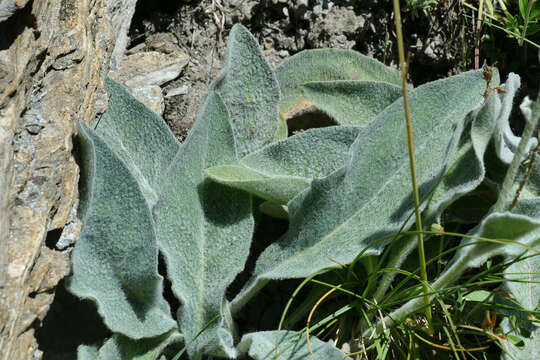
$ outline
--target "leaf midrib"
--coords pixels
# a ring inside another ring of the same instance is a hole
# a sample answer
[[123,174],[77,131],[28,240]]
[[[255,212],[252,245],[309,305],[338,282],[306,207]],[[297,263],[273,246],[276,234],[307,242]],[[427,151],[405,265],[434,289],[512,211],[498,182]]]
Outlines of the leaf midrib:
[[[197,332],[203,329],[204,297],[206,274],[206,262],[205,251],[207,240],[205,236],[205,222],[204,213],[200,201],[198,204],[198,210],[201,221],[200,221],[198,230],[201,241],[198,242],[201,261],[200,266],[201,271],[200,274],[200,279],[198,291],[198,300],[196,308],[197,309],[196,316],[197,318],[196,325]],[[208,145],[210,141],[209,134],[210,132],[207,125],[205,129],[205,140],[204,153],[202,159],[202,163],[201,172],[206,166],[206,162],[208,154]],[[204,176],[200,176],[201,181],[204,181]]]
[[[147,205],[151,208],[158,202],[159,196],[155,189],[151,186],[147,178],[143,173],[140,167],[136,163],[128,148],[124,145],[123,138],[118,132],[116,127],[109,126],[108,128],[113,135],[115,135],[115,141],[119,146],[125,158],[118,156],[112,147],[103,139],[103,142],[106,144],[119,160],[123,162],[129,172],[135,180],[143,195],[147,203],[151,200],[146,198],[144,195],[146,193],[152,195],[152,203]],[[142,181],[138,181],[139,178]],[[143,188],[146,190],[148,191],[144,191]]]

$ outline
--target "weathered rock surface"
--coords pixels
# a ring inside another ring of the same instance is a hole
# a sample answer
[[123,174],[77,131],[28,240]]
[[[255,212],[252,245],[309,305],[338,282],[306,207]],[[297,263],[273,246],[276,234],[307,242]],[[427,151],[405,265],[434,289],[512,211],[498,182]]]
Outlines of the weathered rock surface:
[[141,102],[158,114],[162,116],[164,109],[164,101],[161,88],[160,86],[178,77],[184,67],[188,64],[189,58],[184,52],[176,49],[173,50],[166,46],[171,42],[161,41],[161,42],[152,43],[159,48],[167,50],[167,53],[152,51],[137,53],[124,57],[120,63],[116,71],[111,72],[109,76],[127,87],[131,94]]
[[[103,89],[104,79],[112,63],[119,61],[127,43],[126,33],[135,5],[136,0],[97,0],[93,1],[35,0],[26,8],[12,15],[9,21],[18,25],[13,28],[13,42],[0,52],[0,360],[40,359],[42,355],[34,337],[35,329],[39,327],[54,297],[54,289],[60,280],[69,273],[70,246],[78,236],[80,223],[76,216],[78,168],[72,153],[76,122],[80,120],[91,123],[99,112],[103,112],[106,105],[106,94]],[[10,1],[0,0],[0,22],[3,9],[8,9]],[[27,1],[15,0],[17,7],[23,7]]]
[[6,20],[17,11],[24,7],[30,1],[28,0],[0,0],[0,21],[2,21]]

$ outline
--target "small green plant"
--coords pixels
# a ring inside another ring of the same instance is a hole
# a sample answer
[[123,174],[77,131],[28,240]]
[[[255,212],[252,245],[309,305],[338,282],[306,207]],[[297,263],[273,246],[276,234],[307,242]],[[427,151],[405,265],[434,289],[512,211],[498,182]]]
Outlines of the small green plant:
[[407,0],[406,5],[403,10],[407,12],[407,11],[411,11],[413,15],[414,16],[418,16],[418,12],[421,11],[428,12],[434,5],[438,4],[436,0]]
[[522,46],[525,39],[529,38],[535,34],[540,30],[540,3],[535,0],[519,0],[519,12],[512,14],[501,0],[503,14],[498,14],[492,11],[491,12],[492,17],[488,18],[487,24],[492,26],[492,20],[499,21],[509,37],[516,38],[520,46]]
[[[536,0],[521,0],[516,4],[510,4],[504,0],[491,1],[487,0],[482,3],[486,6],[483,12],[485,19],[485,24],[493,28],[504,32],[508,37],[517,39],[520,47],[525,42],[540,49],[540,44],[530,39],[540,30],[540,3]],[[472,5],[464,2],[465,5],[478,12],[478,9]],[[500,10],[496,11],[496,6],[499,6]]]
[[[527,251],[536,256],[540,235],[540,166],[534,166],[511,213],[507,198],[514,193],[522,159],[535,145],[529,134],[520,139],[511,134],[507,120],[520,77],[512,74],[504,85],[506,93],[483,96],[487,87],[499,86],[496,71],[488,85],[482,71],[472,71],[410,89],[408,98],[417,165],[416,173],[423,223],[437,231],[423,231],[434,245],[441,236],[458,237],[461,243],[444,251],[433,261],[426,266],[441,269],[424,281],[415,272],[419,258],[410,262],[418,231],[408,231],[415,222],[404,117],[400,72],[353,51],[324,49],[300,52],[273,70],[264,59],[258,44],[244,27],[236,25],[230,34],[226,66],[210,87],[197,120],[184,144],[178,143],[161,118],[136,101],[122,86],[108,79],[109,108],[94,128],[80,123],[81,195],[80,215],[83,220],[83,230],[73,253],[73,275],[67,284],[71,293],[96,302],[100,316],[114,335],[103,344],[79,346],[79,360],[133,359],[202,359],[206,357],[303,360],[312,358],[341,360],[348,355],[323,338],[367,345],[364,354],[374,348],[388,355],[387,329],[421,318],[426,296],[440,300],[439,295],[464,278],[465,271],[483,266],[497,255],[509,262]],[[282,321],[291,325],[284,331],[277,317],[275,330],[240,334],[235,319],[270,281],[305,279],[302,284],[319,284],[332,287],[332,293],[316,288],[294,312],[295,321],[284,314]],[[452,212],[472,200],[481,186],[489,186],[498,202],[494,210],[479,208],[467,235],[446,232],[432,223],[459,224]],[[249,250],[267,238],[255,228],[264,221],[263,212],[288,219],[288,231],[272,240],[260,255]],[[512,310],[535,314],[540,292],[535,282],[526,282],[508,290],[516,298]],[[314,109],[327,115],[337,126],[309,129],[288,137],[287,123]],[[306,313],[318,301],[341,291],[357,299],[324,319],[316,319]],[[158,271],[158,252],[163,255],[173,295],[182,303],[174,315],[163,293],[163,277]],[[248,280],[233,295],[231,285],[249,261],[256,263]],[[361,315],[348,330],[335,331],[340,315],[355,310]],[[506,181],[487,178],[488,160],[504,170],[511,165]],[[515,334],[524,341],[525,348],[515,350],[501,340],[508,353],[518,354],[537,340],[535,332]],[[532,127],[540,114],[537,104],[523,108]],[[523,290],[535,295],[536,305],[520,296]],[[309,339],[297,325],[301,320],[308,322]],[[350,289],[351,282],[363,286],[359,295]],[[530,256],[525,264],[537,266],[539,257]],[[515,331],[511,320],[505,329]]]

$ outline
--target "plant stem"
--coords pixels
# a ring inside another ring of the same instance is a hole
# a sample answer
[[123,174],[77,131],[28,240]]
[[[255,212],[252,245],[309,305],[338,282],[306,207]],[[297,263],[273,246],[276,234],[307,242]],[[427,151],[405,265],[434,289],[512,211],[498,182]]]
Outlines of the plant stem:
[[401,22],[399,0],[393,0],[398,49],[402,79],[402,84],[404,109],[406,121],[408,148],[414,200],[416,222],[418,233],[418,244],[419,260],[421,272],[421,276],[424,281],[423,285],[424,295],[424,299],[426,307],[426,317],[428,325],[428,330],[431,331],[432,327],[432,317],[430,303],[429,290],[428,286],[423,238],[419,196],[416,177],[416,173],[413,141],[408,102],[406,77],[407,71],[405,67],[405,60]]
[[512,199],[512,188],[520,166],[527,144],[532,136],[540,117],[540,92],[536,100],[536,101],[531,104],[531,114],[528,118],[526,115],[525,127],[522,136],[515,154],[505,177],[498,200],[492,208],[491,213],[504,211],[508,209]]
[[535,0],[529,0],[528,6],[527,8],[526,15],[524,21],[524,26],[522,34],[523,35],[519,38],[518,43],[520,47],[523,45],[523,39],[525,38],[528,25],[528,23],[533,4],[534,4]]
[[476,29],[475,46],[475,69],[479,69],[479,53],[480,39],[482,27],[483,17],[483,0],[480,0],[478,16]]

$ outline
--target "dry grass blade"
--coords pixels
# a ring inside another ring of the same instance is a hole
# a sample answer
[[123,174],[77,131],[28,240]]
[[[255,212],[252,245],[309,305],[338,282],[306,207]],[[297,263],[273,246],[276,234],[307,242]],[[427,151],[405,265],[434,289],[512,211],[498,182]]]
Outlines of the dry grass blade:
[[309,329],[311,319],[315,311],[322,302],[323,301],[330,295],[335,291],[339,289],[342,285],[341,284],[326,292],[316,303],[311,310],[308,317],[306,325],[306,336],[307,346],[310,353],[313,358],[315,358],[311,347]]

